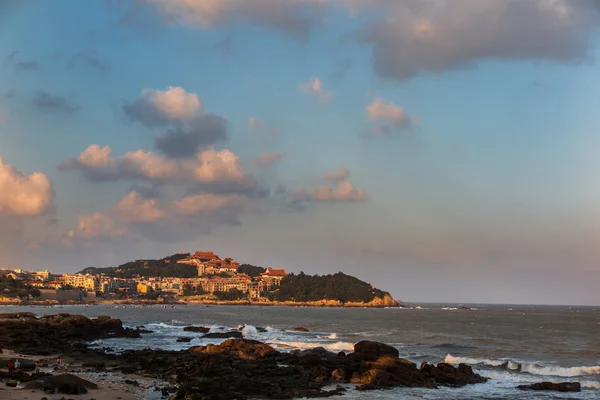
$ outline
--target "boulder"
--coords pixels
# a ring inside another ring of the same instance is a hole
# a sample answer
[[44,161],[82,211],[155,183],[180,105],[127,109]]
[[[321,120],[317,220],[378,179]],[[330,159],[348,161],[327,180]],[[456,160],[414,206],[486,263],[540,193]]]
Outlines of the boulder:
[[61,374],[63,375],[47,376],[43,377],[30,382],[25,385],[25,389],[40,389],[45,391],[43,392],[57,392],[59,393],[76,395],[81,394],[87,394],[89,389],[98,389],[97,385],[91,382],[71,374]]
[[241,339],[230,339],[218,345],[209,344],[205,346],[192,347],[190,351],[194,353],[215,354],[233,356],[243,359],[257,360],[272,357],[280,354],[270,346],[266,344],[253,340]]
[[559,383],[545,382],[540,382],[529,385],[520,385],[516,388],[522,390],[546,391],[569,392],[581,392],[581,386],[579,382],[563,382]]
[[354,352],[359,355],[367,359],[376,359],[382,357],[392,357],[399,358],[399,351],[395,348],[389,345],[383,343],[371,341],[360,341],[354,345]]
[[308,332],[310,331],[306,328],[302,327],[295,327],[294,326],[293,331],[300,332]]
[[6,386],[11,387],[16,387],[18,383],[16,380],[9,380],[7,381],[6,382]]
[[202,338],[218,339],[221,338],[236,338],[240,339],[243,338],[243,334],[241,332],[237,331],[230,331],[228,332],[222,332],[208,333],[202,336]]
[[184,331],[193,332],[203,333],[204,334],[210,332],[210,328],[201,326],[188,326],[183,328]]
[[181,337],[177,338],[176,342],[184,343],[188,343],[191,342],[192,338],[190,337]]

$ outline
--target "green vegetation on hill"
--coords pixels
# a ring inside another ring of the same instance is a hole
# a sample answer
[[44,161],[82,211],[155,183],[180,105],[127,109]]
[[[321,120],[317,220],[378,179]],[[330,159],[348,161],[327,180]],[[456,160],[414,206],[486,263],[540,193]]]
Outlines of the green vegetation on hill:
[[243,264],[238,267],[237,272],[240,273],[244,273],[250,276],[251,277],[259,276],[266,271],[266,269],[262,267],[248,264]]
[[175,254],[165,258],[156,260],[139,260],[128,262],[117,267],[96,268],[92,267],[86,268],[78,273],[103,274],[113,277],[121,278],[144,277],[170,277],[189,278],[197,276],[197,269],[193,266],[185,264],[178,264],[177,261],[188,257],[189,253]]
[[10,277],[6,277],[2,276],[4,277],[0,277],[0,295],[10,297],[28,298],[29,296],[34,297],[39,297],[41,293],[39,289],[29,285],[25,285],[21,280],[16,280]]
[[302,272],[297,275],[291,274],[282,279],[279,289],[272,293],[272,299],[278,301],[295,301],[302,302],[328,300],[336,300],[343,303],[350,302],[369,302],[376,298],[384,297],[387,293],[381,290],[374,288],[369,284],[354,277],[339,272],[332,275],[307,275]]

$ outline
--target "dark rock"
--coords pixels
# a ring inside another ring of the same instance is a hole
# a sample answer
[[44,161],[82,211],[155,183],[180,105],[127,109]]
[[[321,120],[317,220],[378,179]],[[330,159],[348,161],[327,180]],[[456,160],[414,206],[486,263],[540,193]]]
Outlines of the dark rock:
[[302,327],[297,327],[293,328],[293,331],[300,332],[308,332],[310,331],[306,328]]
[[202,338],[210,338],[214,339],[219,338],[236,338],[240,339],[243,338],[243,334],[241,332],[237,331],[231,331],[227,332],[222,332],[208,333],[202,336]]
[[392,357],[399,358],[399,351],[395,348],[391,346],[379,342],[369,341],[361,341],[354,345],[354,352],[359,355],[365,358],[374,360],[380,357]]
[[190,337],[180,337],[178,338],[177,338],[176,342],[187,343],[191,342],[192,338]]
[[517,386],[518,389],[523,390],[546,391],[569,392],[581,392],[581,384],[578,382],[563,382],[559,383],[545,382],[539,382],[529,385],[521,385]]
[[18,383],[16,380],[9,380],[7,381],[6,382],[6,386],[11,387],[16,387]]
[[47,376],[30,382],[25,385],[25,389],[41,389],[45,391],[50,390],[55,390],[59,393],[76,395],[79,394],[87,394],[89,389],[98,389],[97,385],[91,382],[71,374],[61,374],[63,375]]
[[184,331],[194,332],[203,333],[208,333],[210,330],[210,328],[201,326],[188,326],[183,328]]

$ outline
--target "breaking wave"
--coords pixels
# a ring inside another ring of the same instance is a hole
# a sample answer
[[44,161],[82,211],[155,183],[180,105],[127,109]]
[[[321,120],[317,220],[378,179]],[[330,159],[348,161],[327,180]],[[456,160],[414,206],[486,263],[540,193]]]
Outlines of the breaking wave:
[[534,363],[518,362],[510,360],[499,360],[478,358],[456,357],[449,354],[444,359],[444,363],[455,364],[463,363],[473,365],[485,365],[493,367],[501,367],[513,371],[528,373],[533,375],[548,376],[571,377],[590,375],[600,375],[600,366],[584,366],[564,367],[552,365],[543,365]]
[[181,329],[182,327],[183,326],[170,325],[163,322],[158,322],[160,323],[150,323],[146,326],[151,327],[156,327],[170,329]]
[[322,347],[330,351],[353,351],[354,347],[354,344],[349,342],[341,342],[341,341],[333,343],[307,342],[278,341],[269,341],[268,344],[276,348],[285,349],[302,349],[300,350],[312,349],[316,347]]

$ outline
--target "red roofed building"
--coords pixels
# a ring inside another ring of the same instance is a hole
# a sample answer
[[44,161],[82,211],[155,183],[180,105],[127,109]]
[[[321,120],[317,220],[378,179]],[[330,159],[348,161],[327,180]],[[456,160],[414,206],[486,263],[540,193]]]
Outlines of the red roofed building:
[[272,286],[279,286],[282,280],[287,274],[284,269],[278,269],[266,268],[266,270],[260,277],[267,287],[267,290],[270,290]]
[[197,251],[188,258],[196,259],[202,262],[207,262],[212,260],[216,258],[216,259],[220,258],[218,256],[213,253],[215,252],[203,252]]

